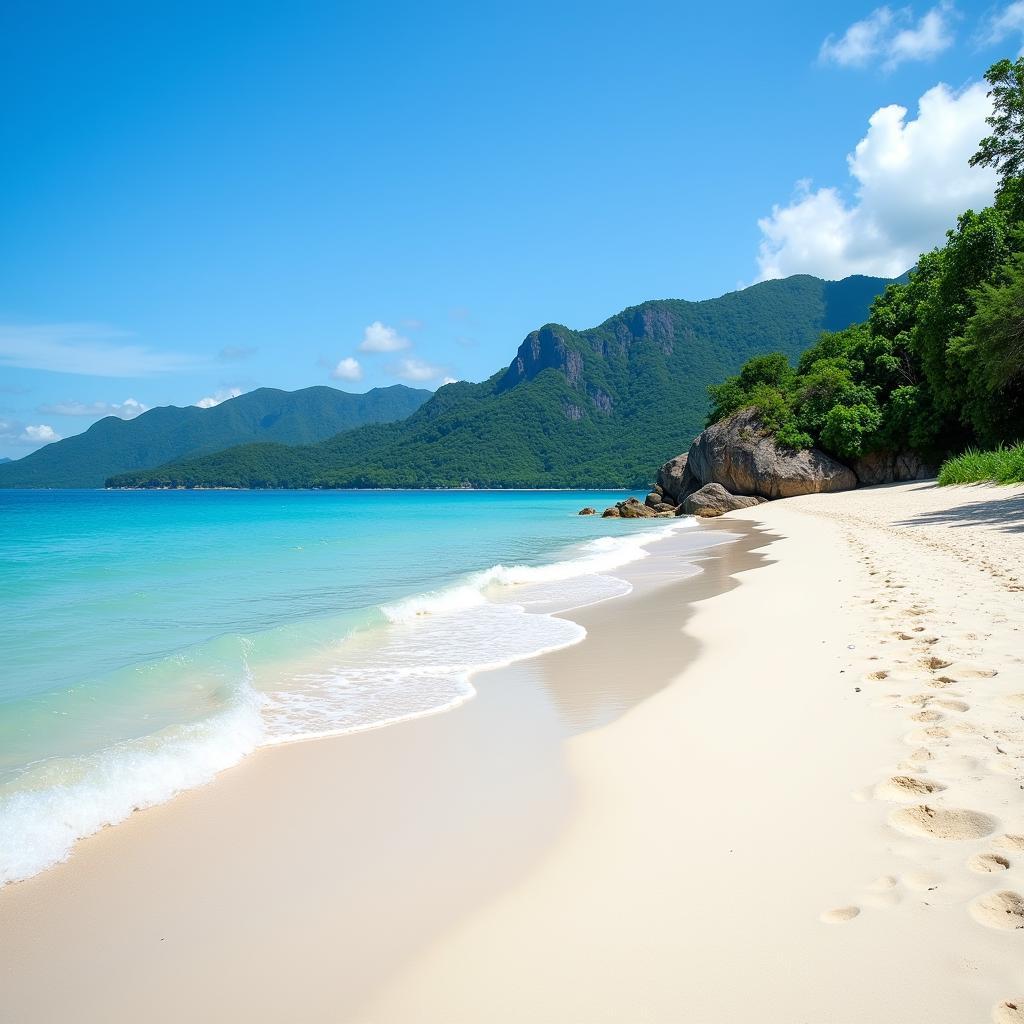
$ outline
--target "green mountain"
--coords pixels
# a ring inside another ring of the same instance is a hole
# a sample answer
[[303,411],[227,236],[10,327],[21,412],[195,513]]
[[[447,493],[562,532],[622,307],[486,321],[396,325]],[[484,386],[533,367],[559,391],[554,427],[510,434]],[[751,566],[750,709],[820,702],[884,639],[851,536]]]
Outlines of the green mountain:
[[824,330],[840,329],[865,318],[871,303],[888,281],[855,276],[834,283],[803,275],[767,282],[707,301],[657,300],[626,309],[593,329],[577,331],[552,323],[527,336],[510,365],[479,385],[462,382],[445,386],[404,422],[361,427],[312,446],[252,444],[113,478],[109,486],[374,487],[478,486],[511,487],[638,486],[649,479],[652,467],[679,453],[702,427],[708,407],[707,386],[734,372],[753,355],[781,350],[795,359]]
[[108,477],[134,469],[197,456],[247,442],[269,441],[292,445],[313,444],[360,425],[405,419],[429,398],[432,392],[398,385],[355,395],[322,385],[291,392],[264,387],[208,408],[167,406],[153,409],[129,421],[107,416],[81,434],[50,444],[14,462],[0,465],[0,487],[102,487]]

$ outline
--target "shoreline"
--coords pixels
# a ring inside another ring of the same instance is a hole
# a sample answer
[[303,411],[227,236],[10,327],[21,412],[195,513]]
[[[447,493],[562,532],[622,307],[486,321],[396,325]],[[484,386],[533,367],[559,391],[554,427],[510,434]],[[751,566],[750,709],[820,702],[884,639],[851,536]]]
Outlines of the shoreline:
[[[1024,855],[999,854],[1010,863],[998,878],[969,870],[967,860],[997,848],[1000,835],[1024,833],[1013,687],[1024,690],[1019,638],[1024,619],[1018,577],[1024,489],[947,489],[911,484],[770,503],[702,526],[742,536],[709,550],[697,575],[672,583],[671,538],[617,573],[635,583],[635,593],[567,615],[589,629],[582,643],[473,678],[478,697],[451,712],[354,735],[263,749],[213,782],[83,841],[70,861],[0,893],[5,1004],[17,1020],[219,1019],[389,1022],[558,1021],[828,1022],[832,1024],[957,1024],[988,1020],[997,1001],[1020,995],[1019,934],[979,923],[987,893],[1024,887]],[[886,790],[907,768],[934,788],[928,804],[987,816],[984,833],[955,841],[895,827],[916,804]],[[1001,729],[999,755],[988,748],[991,729]]]

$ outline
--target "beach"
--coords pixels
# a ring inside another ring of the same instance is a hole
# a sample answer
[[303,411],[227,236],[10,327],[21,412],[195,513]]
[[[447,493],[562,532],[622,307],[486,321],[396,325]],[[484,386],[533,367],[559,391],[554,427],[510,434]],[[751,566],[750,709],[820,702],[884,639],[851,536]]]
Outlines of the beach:
[[688,531],[653,544],[650,557],[616,569],[633,593],[564,614],[588,631],[583,642],[472,677],[477,696],[448,711],[353,735],[260,749],[215,780],[81,841],[68,861],[0,891],[0,1020],[154,1021],[553,1022],[643,1021],[694,1024],[965,1024],[1023,1019],[1024,975],[1024,633],[1024,488],[943,488],[923,482],[771,502],[695,527],[715,537],[693,574]]

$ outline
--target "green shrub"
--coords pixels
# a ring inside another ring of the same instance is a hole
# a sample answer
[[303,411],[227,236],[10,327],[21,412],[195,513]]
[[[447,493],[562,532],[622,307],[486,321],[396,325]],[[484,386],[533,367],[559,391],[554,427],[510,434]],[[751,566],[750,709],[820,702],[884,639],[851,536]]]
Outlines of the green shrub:
[[988,482],[1002,484],[1024,483],[1024,442],[1015,445],[987,451],[971,449],[960,455],[946,460],[941,466],[938,478],[939,486]]

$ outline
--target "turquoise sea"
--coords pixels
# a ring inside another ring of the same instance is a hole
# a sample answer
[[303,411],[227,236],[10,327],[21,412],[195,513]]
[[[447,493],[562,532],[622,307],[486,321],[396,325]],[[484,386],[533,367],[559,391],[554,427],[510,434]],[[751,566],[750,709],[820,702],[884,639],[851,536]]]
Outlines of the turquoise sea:
[[421,492],[44,491],[0,490],[0,651],[0,884],[27,877],[66,857],[77,839],[211,778],[259,746],[369,728],[451,707],[472,696],[471,673],[579,641],[583,627],[551,614],[623,594],[630,586],[614,575],[615,568],[645,556],[650,542],[689,525],[689,520],[605,521],[575,514],[584,504],[602,508],[624,495],[587,492]]

